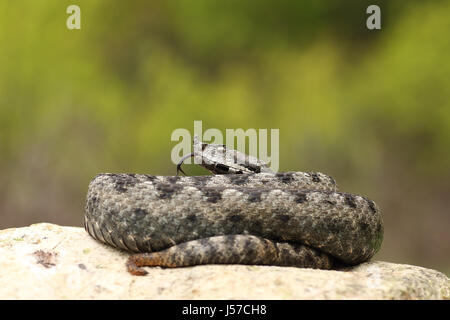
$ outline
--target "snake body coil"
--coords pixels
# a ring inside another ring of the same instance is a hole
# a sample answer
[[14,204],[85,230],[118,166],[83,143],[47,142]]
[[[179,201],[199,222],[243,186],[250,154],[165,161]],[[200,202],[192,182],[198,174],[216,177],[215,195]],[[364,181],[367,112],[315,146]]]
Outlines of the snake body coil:
[[286,172],[274,174],[270,173],[238,174],[187,177],[128,174],[101,174],[92,180],[88,190],[85,214],[85,228],[92,237],[108,245],[140,254],[132,255],[127,264],[129,271],[138,275],[146,273],[139,266],[159,266],[174,267],[201,264],[259,264],[330,269],[342,263],[352,265],[367,261],[377,252],[381,245],[383,234],[383,229],[381,213],[373,201],[361,196],[337,192],[334,180],[329,176],[319,173]]

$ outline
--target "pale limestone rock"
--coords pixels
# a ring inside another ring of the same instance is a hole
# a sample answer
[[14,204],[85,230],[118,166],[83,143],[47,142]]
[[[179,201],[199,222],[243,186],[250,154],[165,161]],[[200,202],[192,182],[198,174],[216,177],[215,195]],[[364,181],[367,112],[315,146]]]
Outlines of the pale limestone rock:
[[415,266],[374,261],[341,271],[328,271],[287,267],[230,265],[211,265],[172,269],[148,268],[149,274],[143,277],[129,275],[124,267],[128,254],[106,246],[92,239],[81,227],[63,227],[51,224],[41,223],[22,228],[13,228],[0,231],[0,299],[450,299],[450,279],[440,272]]

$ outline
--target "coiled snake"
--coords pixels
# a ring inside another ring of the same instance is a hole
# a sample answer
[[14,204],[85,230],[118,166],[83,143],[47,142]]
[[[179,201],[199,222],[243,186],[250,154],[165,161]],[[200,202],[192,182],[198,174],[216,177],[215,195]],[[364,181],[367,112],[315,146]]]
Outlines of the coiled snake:
[[[93,238],[111,246],[136,253],[129,258],[127,264],[128,271],[136,275],[147,274],[141,266],[179,267],[203,264],[248,264],[289,266],[330,269],[343,265],[353,265],[369,260],[380,248],[383,236],[383,225],[380,211],[374,202],[362,196],[338,192],[334,179],[322,173],[289,172],[273,173],[260,161],[220,145],[201,143],[194,139],[194,150],[196,145],[202,147],[202,152],[189,155],[201,161],[201,165],[219,175],[185,177],[181,176],[159,176],[135,174],[100,174],[91,181],[87,195],[84,224],[87,231]],[[244,157],[246,161],[239,163],[239,157]]]

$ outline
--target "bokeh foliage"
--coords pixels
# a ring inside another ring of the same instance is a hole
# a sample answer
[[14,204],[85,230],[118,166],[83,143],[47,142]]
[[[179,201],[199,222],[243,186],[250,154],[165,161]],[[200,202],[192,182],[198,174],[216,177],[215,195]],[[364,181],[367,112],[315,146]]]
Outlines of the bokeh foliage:
[[[335,176],[343,190],[368,195],[383,209],[386,227],[384,243],[377,259],[423,265],[450,272],[450,199],[450,36],[450,3],[443,1],[377,1],[382,10],[382,31],[368,31],[365,26],[365,8],[373,2],[354,0],[343,3],[330,0],[304,1],[196,1],[115,1],[5,0],[0,3],[0,206],[0,227],[20,226],[43,221],[81,226],[85,192],[90,179],[100,172],[134,172],[171,175],[175,171],[170,159],[171,148],[177,143],[170,141],[171,132],[178,127],[193,130],[193,120],[203,120],[203,128],[280,128],[280,170],[320,171]],[[82,30],[66,29],[66,6],[78,3],[82,12]],[[200,169],[188,167],[191,173],[205,173]]]

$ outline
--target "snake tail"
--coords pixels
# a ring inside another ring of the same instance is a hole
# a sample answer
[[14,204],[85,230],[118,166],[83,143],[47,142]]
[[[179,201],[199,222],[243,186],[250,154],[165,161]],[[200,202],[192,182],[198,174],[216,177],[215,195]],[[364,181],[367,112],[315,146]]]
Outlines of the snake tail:
[[224,235],[189,241],[179,244],[158,252],[135,254],[128,259],[127,266],[129,272],[135,275],[144,275],[147,273],[140,267],[145,266],[153,267],[157,266],[170,268],[209,264],[232,264],[289,266],[307,268],[332,269],[334,260],[332,257],[315,249],[305,245],[274,241],[256,236],[248,235]]

